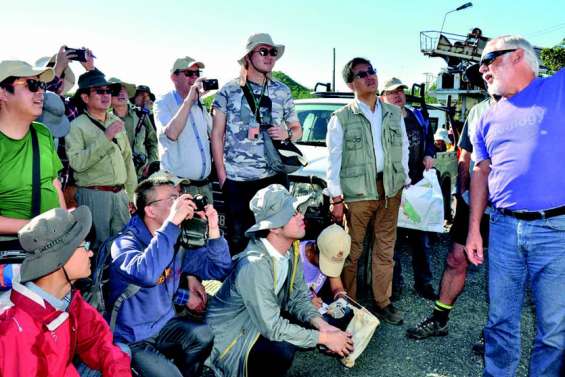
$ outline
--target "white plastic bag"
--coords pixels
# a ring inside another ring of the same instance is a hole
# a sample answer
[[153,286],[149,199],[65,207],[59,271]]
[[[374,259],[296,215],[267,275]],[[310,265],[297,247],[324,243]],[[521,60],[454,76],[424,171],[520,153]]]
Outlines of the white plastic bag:
[[443,195],[437,177],[435,169],[431,169],[423,173],[423,179],[403,191],[401,204],[399,210],[398,223],[398,227],[400,227],[425,231],[442,233],[445,231],[443,226],[444,218]]
[[[354,366],[356,360],[363,352],[369,343],[376,329],[380,323],[378,319],[365,308],[356,303],[356,305],[348,305],[354,311],[354,316],[347,327],[346,331],[351,333],[354,346],[354,351],[346,357],[340,359],[341,363],[346,367],[351,368]],[[348,300],[353,301],[348,296]]]

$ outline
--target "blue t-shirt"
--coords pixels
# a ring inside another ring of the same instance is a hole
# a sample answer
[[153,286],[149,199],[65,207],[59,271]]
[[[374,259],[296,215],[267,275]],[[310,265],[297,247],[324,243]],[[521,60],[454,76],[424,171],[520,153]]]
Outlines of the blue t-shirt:
[[524,89],[508,99],[502,99],[488,110],[478,124],[475,132],[471,135],[477,164],[486,159],[491,159],[491,170],[488,180],[488,184],[490,200],[495,208],[532,211],[544,210],[565,205],[565,165],[562,160],[562,154],[565,147],[565,68],[548,78],[536,78]]

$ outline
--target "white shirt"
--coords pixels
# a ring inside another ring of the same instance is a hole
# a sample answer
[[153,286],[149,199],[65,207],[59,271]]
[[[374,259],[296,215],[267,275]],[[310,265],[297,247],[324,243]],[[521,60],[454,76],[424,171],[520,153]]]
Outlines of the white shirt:
[[274,248],[266,238],[260,238],[264,245],[268,253],[273,259],[274,267],[276,275],[276,283],[275,294],[278,294],[284,285],[288,274],[289,266],[289,254],[288,252],[284,255]]
[[[327,126],[326,144],[328,148],[328,164],[326,181],[327,181],[329,194],[333,197],[342,195],[340,180],[340,174],[342,158],[343,130],[342,126],[336,116],[332,116]],[[374,111],[367,105],[355,98],[354,100],[370,124],[373,137],[373,144],[376,162],[377,173],[383,171],[384,167],[384,152],[382,144],[382,104],[378,99]],[[403,144],[402,151],[402,163],[406,177],[405,181],[408,185],[410,181],[408,174],[409,144],[406,132],[403,118],[401,116],[401,128]]]
[[211,116],[196,103],[192,105],[185,127],[176,141],[169,139],[164,132],[166,126],[177,112],[183,101],[179,94],[174,90],[160,97],[155,103],[154,109],[158,140],[158,149],[161,168],[177,176],[191,180],[202,180],[210,176],[211,168],[210,134],[212,125]]

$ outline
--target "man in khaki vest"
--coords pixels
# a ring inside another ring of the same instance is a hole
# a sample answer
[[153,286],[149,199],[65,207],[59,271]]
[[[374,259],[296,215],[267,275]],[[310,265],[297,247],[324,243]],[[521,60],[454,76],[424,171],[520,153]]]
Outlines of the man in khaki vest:
[[332,198],[332,215],[336,221],[342,221],[345,212],[349,234],[351,238],[351,251],[343,270],[342,276],[345,288],[351,297],[356,298],[357,284],[356,285],[358,263],[363,251],[363,242],[368,224],[373,220],[372,277],[372,289],[375,302],[375,314],[384,321],[396,325],[402,324],[404,318],[393,306],[390,300],[393,269],[394,264],[393,259],[398,214],[403,187],[411,182],[408,173],[408,142],[403,119],[399,107],[381,102],[378,98],[378,82],[376,71],[368,60],[361,58],[354,58],[346,64],[342,72],[344,80],[356,96],[351,103],[336,111],[329,123],[326,141],[329,151],[329,161],[327,173],[328,189]]

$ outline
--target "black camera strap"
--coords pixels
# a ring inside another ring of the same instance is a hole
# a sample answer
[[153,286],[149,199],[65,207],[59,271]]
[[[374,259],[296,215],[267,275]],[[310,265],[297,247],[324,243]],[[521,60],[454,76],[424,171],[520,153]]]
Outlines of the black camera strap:
[[261,117],[259,107],[264,97],[268,82],[268,79],[263,86],[260,97],[259,102],[255,97],[250,88],[248,83],[241,87],[242,90],[245,96],[250,108],[256,119],[258,124],[261,124]]
[[[91,121],[91,122],[105,134],[106,130],[106,129],[99,121],[95,119],[87,113],[86,112],[84,113]],[[116,144],[120,150],[121,152],[121,148],[119,145],[116,138],[114,138],[116,137],[112,138],[112,142]]]
[[33,154],[32,167],[32,201],[31,216],[32,218],[40,214],[41,200],[40,191],[41,193],[40,161],[40,157],[39,144],[37,134],[35,129],[32,124],[30,128],[31,133],[32,147]]

